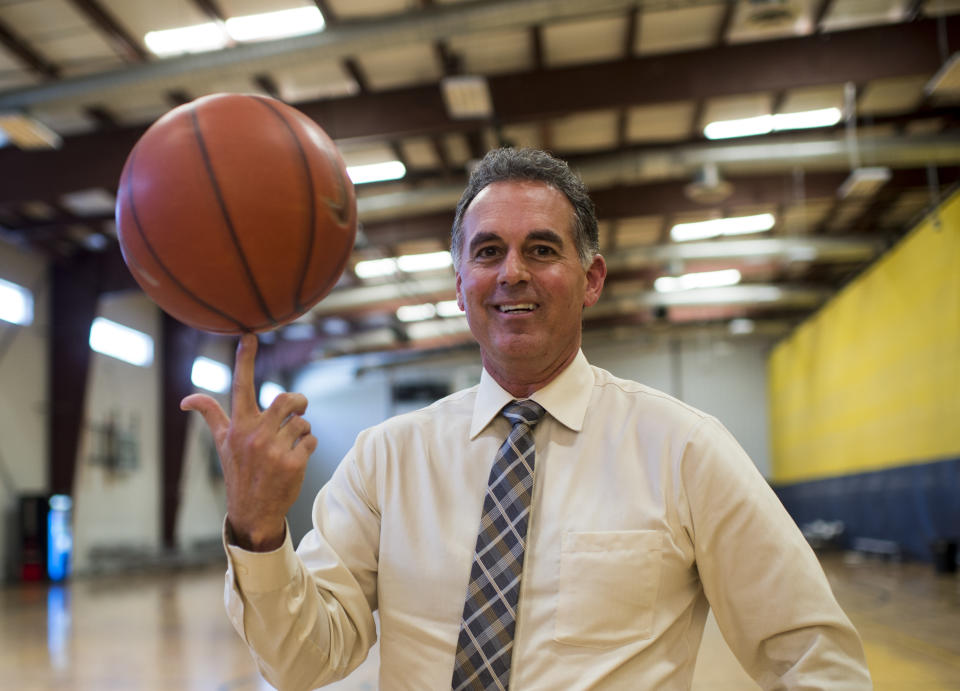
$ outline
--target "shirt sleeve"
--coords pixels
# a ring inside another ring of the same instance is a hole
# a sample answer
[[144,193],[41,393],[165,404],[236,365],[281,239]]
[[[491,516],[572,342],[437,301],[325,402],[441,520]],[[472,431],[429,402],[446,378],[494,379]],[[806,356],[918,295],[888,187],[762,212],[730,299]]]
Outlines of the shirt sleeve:
[[723,636],[744,668],[765,689],[872,689],[859,635],[836,601],[818,559],[762,475],[729,432],[710,417],[696,427],[683,447],[680,469],[700,579]]
[[229,525],[224,525],[224,541],[228,559],[225,588],[225,605],[229,619],[248,646],[263,677],[279,689],[312,689],[345,677],[362,663],[377,637],[373,613],[376,608],[376,574],[379,515],[368,501],[361,477],[351,451],[316,498],[313,509],[314,528],[304,538],[295,552],[288,529],[282,546],[273,552],[253,553],[230,544]]

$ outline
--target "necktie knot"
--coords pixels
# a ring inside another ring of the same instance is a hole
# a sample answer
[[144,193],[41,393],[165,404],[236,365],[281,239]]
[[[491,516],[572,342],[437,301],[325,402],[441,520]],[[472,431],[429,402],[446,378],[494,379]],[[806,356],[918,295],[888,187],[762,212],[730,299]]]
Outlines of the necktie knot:
[[531,428],[541,420],[545,413],[545,409],[537,403],[528,399],[529,400],[515,401],[506,405],[500,413],[508,419],[514,428],[519,424],[525,424]]

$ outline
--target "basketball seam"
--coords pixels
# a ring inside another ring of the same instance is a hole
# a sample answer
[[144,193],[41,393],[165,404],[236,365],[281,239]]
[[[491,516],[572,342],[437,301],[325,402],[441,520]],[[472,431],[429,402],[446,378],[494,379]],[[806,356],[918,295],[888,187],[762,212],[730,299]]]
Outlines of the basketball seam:
[[245,274],[262,311],[269,321],[274,325],[278,323],[271,313],[266,303],[251,269],[238,237],[233,223],[212,167],[212,162],[200,126],[196,106],[190,110],[194,132],[203,161],[212,187],[230,236]]
[[269,109],[283,124],[292,139],[300,158],[305,175],[306,195],[309,201],[309,222],[306,235],[306,248],[303,254],[303,259],[300,269],[293,298],[294,314],[303,309],[303,304],[300,299],[306,279],[313,251],[314,238],[316,231],[316,204],[314,192],[314,183],[307,156],[293,128],[281,112],[272,103],[260,97],[253,98]]
[[[247,326],[237,319],[208,303],[187,288],[166,265],[161,259],[149,240],[141,224],[132,185],[128,182],[126,187],[129,206],[137,232],[151,256],[161,269],[173,283],[177,287],[191,299],[205,309],[235,324],[244,331],[248,330]],[[133,177],[136,157],[136,148],[130,154],[130,172],[128,177]]]

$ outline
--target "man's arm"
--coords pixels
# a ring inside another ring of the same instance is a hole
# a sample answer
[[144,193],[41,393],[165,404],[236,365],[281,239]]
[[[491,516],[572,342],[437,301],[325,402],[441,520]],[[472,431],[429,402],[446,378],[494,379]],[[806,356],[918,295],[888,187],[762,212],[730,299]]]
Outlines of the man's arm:
[[[182,400],[181,409],[200,411],[212,432],[223,469],[227,500],[224,540],[229,560],[225,597],[229,617],[252,651],[263,674],[283,689],[310,688],[348,673],[364,659],[376,636],[371,612],[375,605],[358,583],[344,559],[319,534],[305,554],[308,565],[294,553],[284,518],[300,491],[308,460],[318,443],[303,415],[308,401],[300,394],[282,394],[263,412],[257,404],[254,383],[254,368],[257,338],[249,334],[239,340],[231,396],[230,418],[213,398],[196,393]],[[342,489],[341,503],[362,513],[369,507],[353,495],[348,477]],[[349,515],[340,528],[351,529]]]
[[693,431],[680,460],[700,579],[724,637],[747,672],[765,689],[872,689],[859,636],[835,599],[819,562],[795,524],[765,480],[733,437],[716,420],[706,419]]
[[377,637],[372,611],[377,608],[376,593],[377,545],[379,533],[379,514],[369,506],[351,451],[314,502],[314,527],[294,551],[288,534],[277,552],[251,553],[234,546],[227,547],[230,561],[225,587],[225,602],[231,622],[249,647],[264,678],[280,689],[311,689],[346,676],[362,663]]

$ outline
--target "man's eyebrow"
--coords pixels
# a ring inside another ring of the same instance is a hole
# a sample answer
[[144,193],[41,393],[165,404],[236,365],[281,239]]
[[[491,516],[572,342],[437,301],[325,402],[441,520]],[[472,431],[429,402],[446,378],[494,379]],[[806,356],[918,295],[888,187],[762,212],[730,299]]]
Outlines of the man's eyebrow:
[[549,229],[533,230],[526,238],[527,241],[543,241],[562,246],[565,243],[563,237],[558,233]]
[[486,232],[482,231],[475,234],[471,239],[469,243],[469,248],[471,252],[477,248],[478,246],[488,242],[500,240],[500,236],[492,232]]

